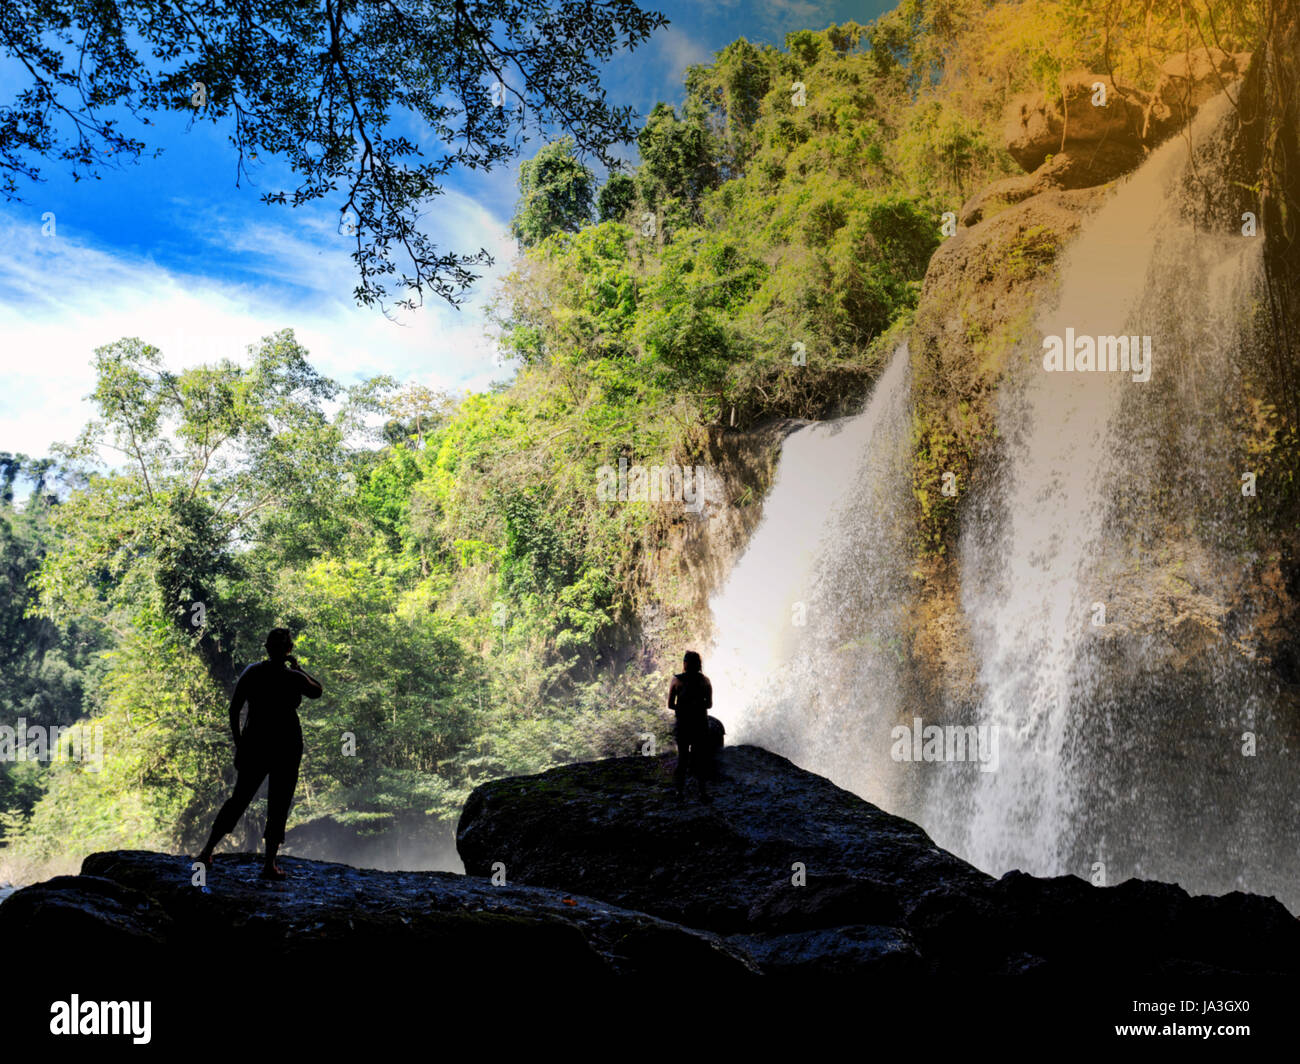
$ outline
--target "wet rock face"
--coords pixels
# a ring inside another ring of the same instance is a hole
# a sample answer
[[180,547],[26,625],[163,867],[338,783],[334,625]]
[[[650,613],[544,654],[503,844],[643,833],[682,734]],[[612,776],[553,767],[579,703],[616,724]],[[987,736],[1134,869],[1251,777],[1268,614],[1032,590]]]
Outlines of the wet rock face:
[[958,215],[962,226],[971,227],[1000,210],[1048,192],[1089,188],[1105,184],[1130,171],[1141,158],[1118,142],[1101,142],[1075,147],[1053,155],[1032,173],[1010,177],[993,183],[974,195],[962,208]]
[[247,958],[307,971],[320,964],[335,969],[408,963],[417,968],[431,965],[470,976],[507,972],[540,976],[587,976],[608,973],[664,975],[684,964],[720,975],[749,973],[753,967],[745,956],[716,937],[585,897],[439,872],[383,872],[291,858],[280,859],[291,879],[279,884],[259,880],[260,858],[250,854],[219,855],[204,888],[193,886],[190,858],[136,851],[90,854],[80,876],[60,878],[20,890],[0,907],[0,933],[7,941],[58,954],[60,950],[82,951],[89,941],[99,957],[162,964],[181,958]]
[[[1101,183],[1135,167],[1148,151],[1189,122],[1201,105],[1219,94],[1245,74],[1250,62],[1250,53],[1231,54],[1215,47],[1199,48],[1170,57],[1161,66],[1160,78],[1150,94],[1099,73],[1078,70],[1066,76],[1059,92],[1051,95],[1040,92],[1020,95],[1009,102],[1004,117],[1004,137],[1009,154],[1028,172],[1038,171],[1049,158],[1064,153],[1071,157],[1076,172],[1065,181],[1050,185],[1051,174],[1038,174],[1040,187],[1077,188]],[[1088,159],[1087,168],[1078,164]]]
[[[1037,308],[1055,282],[1057,257],[1090,215],[1104,204],[1108,193],[1104,188],[1046,191],[1006,209],[990,211],[977,226],[960,229],[935,252],[924,280],[912,336],[913,365],[923,406],[947,393],[971,402],[995,390]],[[978,333],[986,349],[976,353],[972,348],[972,333]]]
[[1147,115],[1147,129],[1157,134],[1167,134],[1187,123],[1201,105],[1213,98],[1246,73],[1251,59],[1251,52],[1230,53],[1213,46],[1174,55],[1161,64],[1161,75],[1152,96]]
[[[1065,77],[1060,93],[1050,97],[1043,93],[1021,95],[1009,102],[1004,118],[1004,137],[1009,153],[1027,171],[1034,171],[1051,155],[1065,150],[1087,155],[1104,145],[1117,152],[1128,152],[1132,167],[1143,158],[1145,115],[1151,98],[1135,88],[1118,88],[1108,76],[1079,71]],[[1103,99],[1103,105],[1092,102]]]
[[1194,898],[1175,885],[1132,880],[1115,887],[1094,887],[1073,875],[1044,880],[1013,871],[997,881],[936,846],[923,830],[762,749],[744,746],[724,750],[712,803],[676,802],[671,793],[672,758],[623,758],[566,766],[535,776],[495,781],[477,789],[464,807],[457,839],[468,872],[481,875],[500,861],[519,882],[599,896],[684,924],[723,933],[768,973],[1035,973],[1102,976],[1122,965],[1128,973],[1300,972],[1300,925],[1277,900],[1242,894]]

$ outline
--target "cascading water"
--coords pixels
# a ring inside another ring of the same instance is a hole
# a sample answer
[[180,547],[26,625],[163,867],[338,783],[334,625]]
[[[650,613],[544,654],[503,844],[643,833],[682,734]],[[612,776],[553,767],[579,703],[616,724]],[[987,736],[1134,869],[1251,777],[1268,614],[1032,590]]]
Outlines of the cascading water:
[[[1178,137],[1158,150],[1086,227],[1061,262],[1058,304],[1042,313],[1026,347],[1028,374],[1008,384],[1001,423],[1008,438],[996,487],[970,514],[962,534],[963,608],[971,623],[984,692],[980,723],[999,728],[1001,770],[979,777],[968,804],[942,794],[939,805],[964,820],[963,850],[980,866],[998,873],[1014,866],[1035,874],[1057,873],[1068,867],[1082,771],[1069,742],[1084,679],[1080,674],[1085,646],[1106,615],[1094,578],[1111,496],[1128,450],[1116,434],[1118,413],[1126,400],[1145,401],[1141,389],[1159,390],[1122,372],[1045,372],[1041,360],[1041,337],[1146,337],[1153,331],[1141,311],[1153,273],[1191,266],[1174,255],[1187,251],[1180,199],[1169,194],[1188,164],[1188,142]],[[1154,336],[1153,372],[1170,372],[1172,354],[1164,336]],[[1199,138],[1221,122],[1224,103],[1206,108],[1191,135]],[[1250,256],[1250,246],[1239,239],[1227,254],[1238,270]],[[1186,298],[1197,298],[1206,278],[1185,273]]]
[[[983,689],[978,722],[999,729],[1001,766],[994,774],[942,776],[925,818],[936,839],[995,874],[1015,867],[1038,874],[1102,872],[1108,882],[1134,875],[1171,879],[1202,890],[1250,889],[1295,898],[1294,878],[1271,870],[1276,854],[1293,850],[1278,830],[1260,832],[1254,802],[1295,805],[1295,788],[1277,755],[1249,760],[1241,753],[1243,733],[1262,728],[1284,754],[1286,730],[1264,678],[1231,648],[1226,630],[1212,635],[1216,598],[1243,566],[1237,488],[1246,457],[1225,427],[1239,380],[1238,354],[1249,342],[1250,305],[1258,283],[1261,243],[1221,226],[1218,232],[1199,226],[1198,203],[1233,198],[1205,183],[1226,171],[1220,151],[1232,105],[1225,96],[1204,107],[1188,134],[1161,147],[1085,228],[1062,262],[1058,302],[1041,315],[1025,346],[1024,373],[1003,389],[1005,444],[992,484],[965,512],[962,540],[963,611],[969,620]],[[1120,372],[1046,372],[1042,365],[1044,337],[1087,336],[1152,340],[1151,380]],[[1200,630],[1188,616],[1160,625],[1160,599],[1178,579],[1182,610],[1200,585],[1207,615]],[[1193,645],[1180,645],[1187,627],[1197,631]]]
[[[1250,612],[1225,608],[1234,579],[1255,560],[1237,486],[1246,458],[1231,430],[1258,293],[1261,245],[1225,225],[1206,227],[1202,203],[1234,197],[1205,184],[1221,174],[1231,103],[1223,97],[1204,106],[1190,130],[1158,149],[1085,226],[1060,264],[1058,296],[1027,333],[998,399],[1002,446],[977,494],[962,501],[961,598],[979,678],[975,705],[931,705],[926,723],[974,724],[998,731],[997,770],[943,764],[905,773],[890,756],[890,729],[917,713],[915,684],[899,648],[911,602],[907,350],[898,353],[860,416],[792,435],[750,547],[713,603],[717,640],[710,664],[721,713],[735,739],[762,744],[919,823],[941,844],[995,874],[1016,867],[1037,874],[1104,872],[1109,883],[1134,875],[1175,880],[1194,891],[1254,890],[1300,904],[1292,829],[1300,808],[1283,692],[1240,648],[1249,642]],[[1043,367],[1044,337],[1151,337],[1151,380],[1120,372],[1047,372]],[[1268,737],[1267,751],[1242,755],[1244,737]],[[1170,602],[1189,616],[1161,617]]]
[[859,724],[879,712],[891,714],[896,703],[899,659],[896,616],[906,583],[907,539],[909,368],[906,343],[896,350],[861,414],[803,428],[788,437],[760,526],[725,586],[711,603],[717,637],[705,665],[714,683],[717,709],[732,741],[758,743],[861,793],[878,793],[879,761],[866,746],[872,738]]

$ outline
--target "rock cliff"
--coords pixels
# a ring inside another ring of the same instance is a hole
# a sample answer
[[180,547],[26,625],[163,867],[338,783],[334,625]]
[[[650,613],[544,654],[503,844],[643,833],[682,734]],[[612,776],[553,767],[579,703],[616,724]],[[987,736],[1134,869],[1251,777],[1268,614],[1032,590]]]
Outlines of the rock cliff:
[[720,933],[769,973],[1033,973],[1063,976],[1099,976],[1118,967],[1129,973],[1290,972],[1300,970],[1300,925],[1277,900],[1243,894],[1194,898],[1175,885],[1135,880],[1100,888],[1070,875],[1043,880],[1013,871],[998,881],[935,845],[923,830],[760,748],[741,746],[724,750],[713,803],[678,803],[669,796],[670,758],[621,758],[557,768],[541,775],[494,781],[473,792],[462,813],[457,842],[468,873],[483,875],[498,861],[515,881],[599,897],[685,925]]
[[612,758],[485,784],[470,795],[457,836],[468,874],[367,870],[285,857],[290,880],[271,885],[256,878],[259,860],[251,854],[220,855],[205,884],[195,886],[190,858],[137,851],[94,853],[80,872],[18,890],[0,906],[0,933],[13,955],[73,967],[78,978],[111,980],[126,969],[195,974],[225,965],[243,972],[360,973],[440,972],[468,980],[509,975],[553,981],[623,974],[704,979],[757,974],[914,975],[1006,974],[1098,978],[1120,969],[1127,974],[1300,973],[1300,925],[1277,900],[1244,894],[1192,897],[1175,885],[1134,880],[1097,888],[1073,876],[1039,879],[1015,871],[996,880],[935,845],[923,830],[758,747],[725,749],[711,803],[675,799],[671,789],[672,756]]

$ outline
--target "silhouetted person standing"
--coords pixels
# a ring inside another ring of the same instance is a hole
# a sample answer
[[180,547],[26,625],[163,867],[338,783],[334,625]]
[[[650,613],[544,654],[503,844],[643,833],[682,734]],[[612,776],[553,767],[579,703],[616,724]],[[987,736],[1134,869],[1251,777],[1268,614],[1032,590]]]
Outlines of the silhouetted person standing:
[[679,796],[683,794],[688,769],[696,776],[701,801],[710,801],[706,788],[711,750],[708,728],[708,710],[712,708],[712,692],[710,680],[703,674],[700,655],[694,651],[687,651],[684,656],[682,673],[674,675],[668,692],[668,707],[676,713],[674,733],[678,749],[678,761],[674,776],[674,785]]
[[[218,813],[208,841],[196,860],[210,866],[215,845],[233,830],[265,779],[269,777],[267,826],[265,832],[266,853],[262,877],[279,880],[287,878],[276,862],[296,785],[303,746],[301,726],[296,711],[303,695],[315,699],[324,692],[321,684],[301,669],[291,653],[294,644],[289,629],[275,628],[266,638],[267,659],[248,666],[239,678],[230,705],[230,722],[236,745],[235,763],[238,774],[234,792]],[[249,710],[242,734],[239,729],[240,714],[246,702]]]

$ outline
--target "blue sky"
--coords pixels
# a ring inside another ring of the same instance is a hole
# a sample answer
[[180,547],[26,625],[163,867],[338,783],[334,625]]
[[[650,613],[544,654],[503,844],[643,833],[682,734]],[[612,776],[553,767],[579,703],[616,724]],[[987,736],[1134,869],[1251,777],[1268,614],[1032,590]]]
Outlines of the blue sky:
[[[44,183],[22,186],[23,203],[0,203],[0,304],[0,449],[42,456],[55,440],[72,440],[92,413],[84,398],[93,386],[92,348],[125,336],[139,336],[160,348],[174,369],[226,356],[242,361],[246,345],[279,328],[293,327],[320,370],[346,384],[380,372],[455,391],[483,389],[499,375],[484,315],[488,297],[518,251],[506,228],[516,199],[517,161],[490,174],[457,174],[429,212],[429,230],[440,245],[469,252],[485,245],[497,260],[459,312],[430,297],[424,308],[393,323],[377,309],[358,307],[350,296],[357,280],[333,202],[298,208],[264,206],[259,193],[281,186],[272,160],[239,189],[225,129],[168,115],[141,137],[164,148],[162,157],[101,173],[101,180],[73,183],[56,161],[43,165]],[[616,56],[602,76],[612,99],[646,113],[658,99],[681,102],[683,73],[738,37],[779,45],[787,32],[851,20],[865,23],[895,5],[889,0],[825,3],[802,0],[646,0],[642,5],[663,11],[672,23],[634,53]],[[0,97],[9,98],[16,78],[8,60],[0,60]],[[43,217],[53,214],[53,235],[43,235]]]

